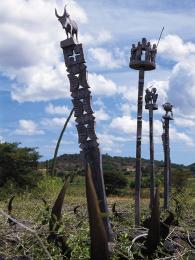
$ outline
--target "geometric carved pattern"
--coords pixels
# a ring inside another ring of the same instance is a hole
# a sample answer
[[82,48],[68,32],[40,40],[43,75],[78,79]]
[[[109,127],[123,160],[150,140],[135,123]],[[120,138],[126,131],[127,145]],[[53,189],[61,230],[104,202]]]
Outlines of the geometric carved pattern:
[[95,118],[93,115],[93,111],[91,105],[91,93],[89,90],[89,86],[87,80],[87,72],[83,53],[82,44],[75,44],[68,46],[63,46],[63,50],[65,62],[66,66],[67,66],[68,76],[70,84],[70,90],[72,98],[72,102],[74,107],[74,116],[76,117],[76,121],[77,125],[76,126],[78,134],[78,140],[80,144],[80,148],[84,150],[93,147],[98,147],[97,138],[95,131]]

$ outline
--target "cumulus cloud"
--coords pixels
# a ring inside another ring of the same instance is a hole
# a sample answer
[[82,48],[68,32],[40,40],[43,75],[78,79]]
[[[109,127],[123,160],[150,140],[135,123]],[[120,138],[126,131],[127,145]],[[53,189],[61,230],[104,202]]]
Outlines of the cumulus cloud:
[[120,51],[117,47],[117,49],[114,49],[114,53],[111,52],[104,48],[90,48],[89,51],[90,56],[93,61],[98,62],[99,66],[102,67],[112,69],[119,68],[123,66],[126,62],[124,56],[124,52]]
[[65,106],[54,106],[53,104],[49,103],[48,106],[45,107],[46,114],[47,113],[52,115],[56,114],[63,115],[68,115],[70,112],[69,108]]
[[[129,116],[121,116],[123,117],[118,117],[114,118],[110,124],[110,128],[114,129],[121,133],[121,132],[126,134],[129,136],[130,140],[135,140],[136,136],[137,123],[137,119],[136,118],[132,118]],[[170,127],[170,132],[171,140],[174,142],[180,142],[185,143],[185,144],[190,146],[194,145],[194,143],[191,137],[189,137],[186,133],[178,131],[175,127]],[[154,120],[154,139],[155,143],[161,143],[162,127],[162,122],[159,120]],[[143,143],[148,143],[149,139],[149,122],[144,120],[143,119],[142,124]]]
[[112,38],[111,32],[104,30],[99,31],[101,32],[90,34],[92,33],[85,33],[80,35],[79,38],[82,43],[86,45],[97,46],[110,41]]
[[37,124],[34,121],[30,120],[19,120],[19,128],[15,130],[14,134],[23,135],[29,135],[27,136],[35,135],[39,135],[44,134],[44,131],[39,129]]
[[158,53],[162,55],[163,57],[177,62],[185,59],[189,57],[189,55],[194,54],[195,54],[195,44],[188,42],[184,43],[184,42],[179,36],[175,35],[166,35],[161,41],[158,48]]
[[100,110],[96,110],[94,115],[95,115],[97,121],[105,121],[110,119],[110,115],[109,117],[108,113],[105,112],[103,108],[98,109]]
[[13,100],[20,102],[31,101],[35,102],[36,101],[47,101],[53,99],[57,99],[67,97],[69,97],[69,83],[67,77],[64,76],[65,72],[64,65],[65,64],[61,63],[55,67],[43,64],[39,66],[34,66],[30,68],[24,68],[20,69],[17,73],[17,83],[13,84],[11,94]]
[[171,102],[175,108],[179,112],[181,116],[187,115],[190,116],[194,114],[195,110],[195,57],[195,44],[191,42],[184,42],[179,36],[175,35],[167,35],[159,44],[158,52],[164,59],[164,57],[175,62],[171,71],[168,81],[156,81],[154,85],[156,85],[158,89],[160,95],[159,96],[163,101],[165,100]]
[[[62,5],[60,8],[56,1],[32,0],[27,1],[23,0],[8,0],[2,2],[0,6],[0,32],[1,36],[0,41],[0,55],[1,59],[0,66],[0,72],[14,81],[11,94],[12,98],[18,102],[47,100],[60,98],[66,96],[68,93],[68,86],[66,76],[64,63],[60,61],[61,53],[59,46],[59,41],[66,37],[57,19],[54,14],[54,8],[57,7],[63,11]],[[85,12],[74,0],[68,0],[68,9],[74,17],[75,20],[79,19],[79,23],[87,23],[87,17]]]
[[171,74],[169,81],[169,87],[168,94],[170,101],[182,112],[180,113],[187,114],[194,114],[195,110],[195,101],[194,103],[195,95],[195,55],[194,57],[187,61],[180,62],[175,65]]
[[180,142],[184,143],[189,146],[194,146],[195,144],[192,138],[187,135],[187,134],[183,132],[179,132],[175,129],[177,128],[170,128],[170,137],[173,141],[174,142]]
[[112,152],[119,153],[119,155],[122,151],[122,148],[124,144],[127,140],[126,138],[116,136],[109,133],[98,133],[98,135],[97,135],[99,139],[101,146],[100,146],[102,151],[105,152]]
[[[47,129],[48,127],[51,128],[59,127],[63,127],[67,118],[63,117],[56,117],[52,118],[46,118],[42,119],[41,124],[41,125]],[[73,117],[72,120],[69,121],[68,127],[71,127],[72,126],[72,122],[74,121]]]
[[103,76],[99,74],[94,73],[90,73],[88,77],[89,83],[89,84],[92,89],[93,94],[97,95],[110,96],[111,96],[117,93],[118,87],[112,80],[108,79]]
[[0,143],[4,143],[5,141],[3,137],[1,135],[0,137]]

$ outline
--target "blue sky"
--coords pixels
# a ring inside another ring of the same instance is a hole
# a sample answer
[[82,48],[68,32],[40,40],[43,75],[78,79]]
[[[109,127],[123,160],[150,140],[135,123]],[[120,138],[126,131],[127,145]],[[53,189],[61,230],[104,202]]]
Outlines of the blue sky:
[[[96,128],[102,152],[112,155],[127,156],[135,156],[136,111],[138,72],[128,68],[131,43],[136,43],[145,37],[153,43],[157,41],[162,27],[165,27],[162,39],[159,45],[157,57],[157,70],[145,73],[145,88],[153,84],[158,89],[159,97],[158,101],[159,110],[155,112],[155,159],[162,160],[163,156],[161,138],[162,131],[161,118],[163,114],[162,103],[169,101],[174,105],[174,120],[171,124],[170,132],[171,138],[171,157],[173,162],[187,164],[195,162],[194,153],[195,141],[195,36],[193,24],[195,24],[195,1],[157,0],[146,1],[124,0],[97,0],[66,0],[67,8],[71,16],[79,24],[79,40],[83,45],[89,75],[88,79],[90,84],[93,98],[93,107],[96,114]],[[67,75],[63,59],[62,51],[59,46],[60,41],[65,39],[65,33],[54,14],[55,6],[61,14],[63,10],[64,1],[50,0],[7,0],[0,3],[0,130],[0,141],[20,142],[25,146],[38,147],[43,159],[52,158],[57,138],[72,106]],[[79,148],[74,121],[73,117],[64,136],[59,153],[79,153]],[[143,144],[142,149],[144,158],[149,158],[148,133],[148,111],[143,110]]]

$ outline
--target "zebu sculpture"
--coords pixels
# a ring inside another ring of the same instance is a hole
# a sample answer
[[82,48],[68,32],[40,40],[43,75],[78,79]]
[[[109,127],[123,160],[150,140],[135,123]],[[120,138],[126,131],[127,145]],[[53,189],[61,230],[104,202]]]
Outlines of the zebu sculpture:
[[62,16],[58,15],[56,8],[55,10],[55,14],[58,19],[62,25],[63,29],[65,29],[67,37],[68,39],[70,33],[70,37],[74,37],[74,33],[75,35],[78,43],[78,28],[77,23],[73,20],[70,19],[70,15],[69,15],[66,10],[66,6],[65,4],[64,11],[64,12]]

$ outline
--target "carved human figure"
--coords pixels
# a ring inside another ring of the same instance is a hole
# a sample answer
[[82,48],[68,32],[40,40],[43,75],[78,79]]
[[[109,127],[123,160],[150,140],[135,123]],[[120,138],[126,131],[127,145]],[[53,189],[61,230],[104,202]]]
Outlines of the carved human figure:
[[[169,103],[168,102],[164,104],[163,107],[166,113],[165,112],[165,117],[169,117],[173,118],[173,114],[172,110],[173,106]],[[171,115],[169,115],[170,112]]]
[[146,38],[142,38],[142,48],[145,50],[147,43],[147,42]]
[[131,53],[131,61],[134,61],[136,57],[136,52],[137,48],[136,48],[135,44],[132,44]]
[[156,105],[157,97],[158,99],[158,94],[156,93],[157,89],[156,88],[152,88],[152,91],[151,92],[153,104]]
[[145,101],[146,105],[147,105],[151,104],[152,100],[152,98],[151,91],[147,88],[145,91],[146,95],[145,96]]
[[138,44],[136,48],[136,58],[134,59],[138,60],[141,60],[142,52],[142,45],[139,41]]
[[150,42],[147,42],[147,44],[145,48],[146,49],[145,54],[145,61],[150,61],[151,57],[151,46]]
[[156,44],[153,44],[153,46],[151,50],[151,62],[154,62],[155,64],[155,59],[157,51],[157,47]]

